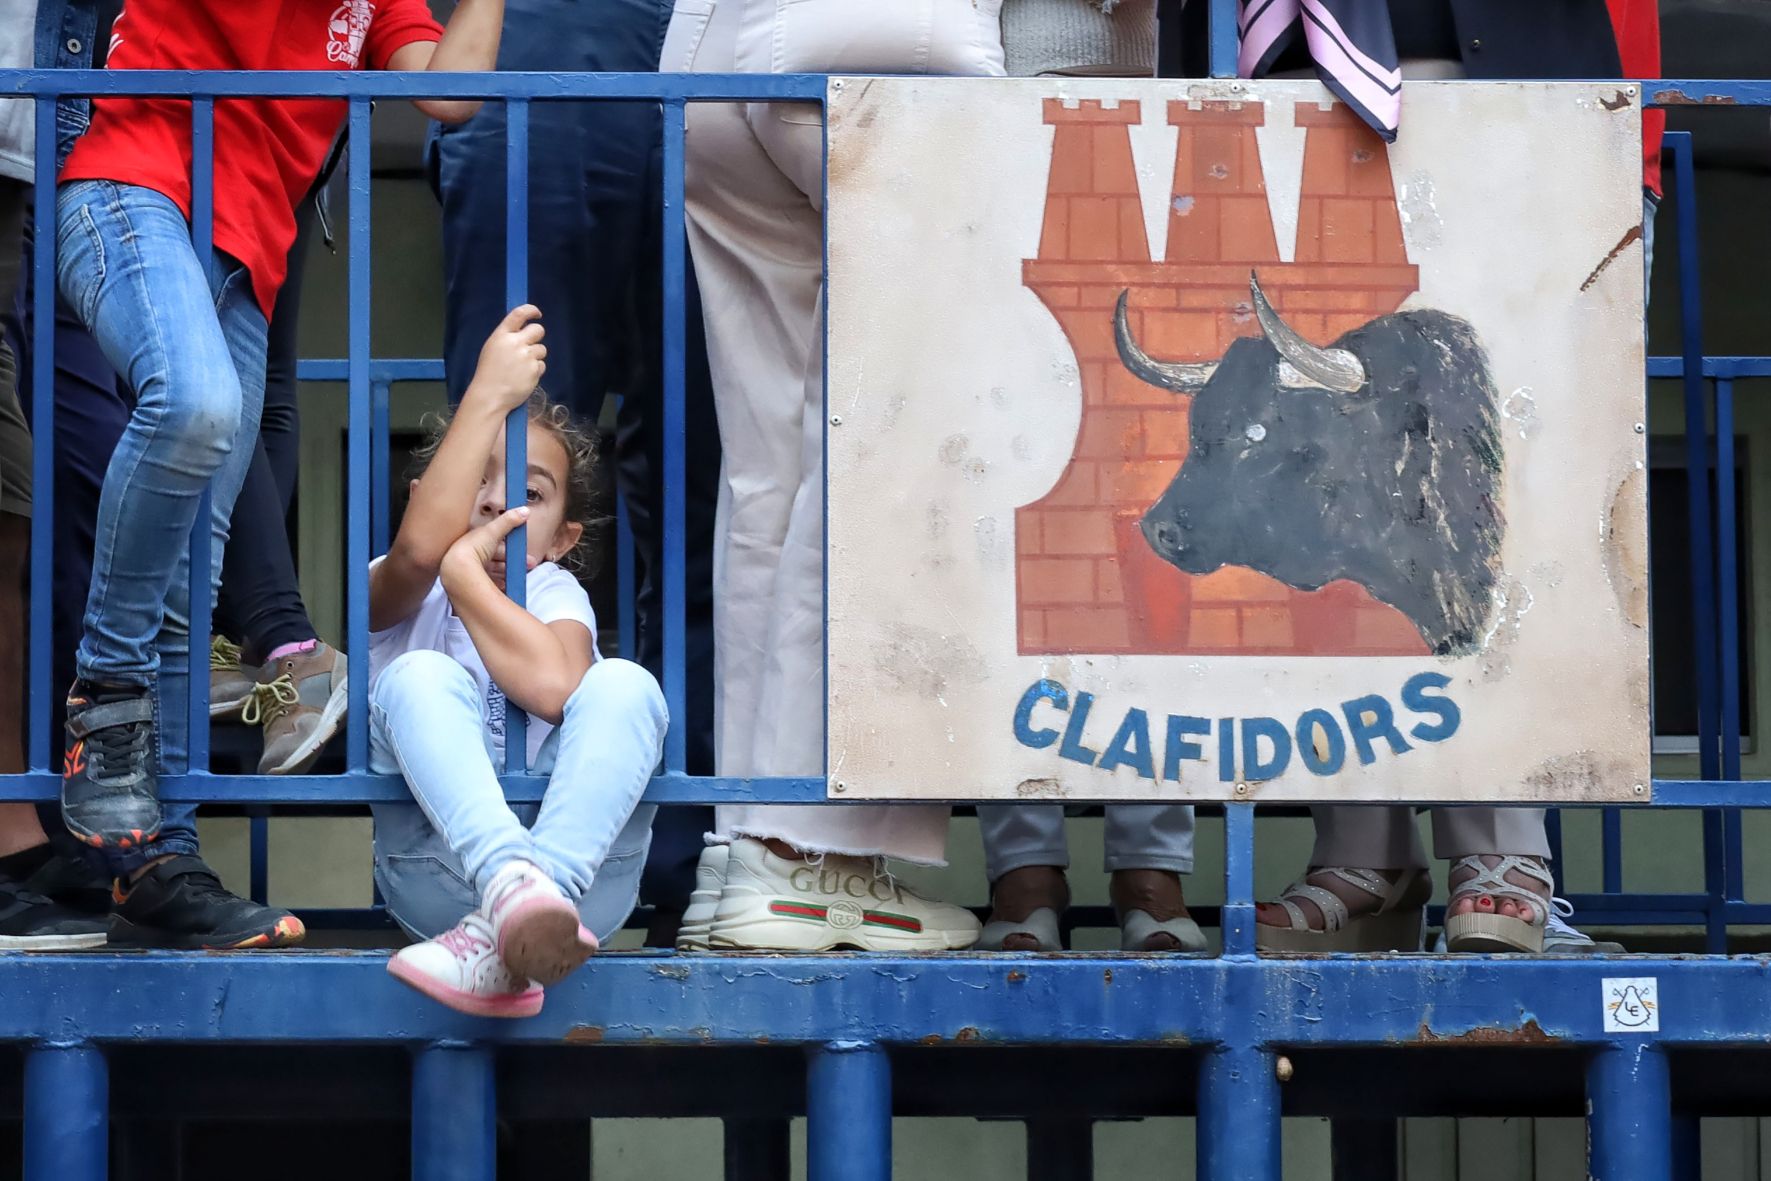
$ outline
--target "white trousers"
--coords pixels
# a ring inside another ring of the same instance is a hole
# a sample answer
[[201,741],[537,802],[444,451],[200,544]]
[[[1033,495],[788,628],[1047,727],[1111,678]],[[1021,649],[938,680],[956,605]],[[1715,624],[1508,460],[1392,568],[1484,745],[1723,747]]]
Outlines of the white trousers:
[[[1316,840],[1310,860],[1311,866],[1335,866],[1380,869],[1426,868],[1429,864],[1418,838],[1413,809],[1407,806],[1324,805],[1312,807]],[[1550,855],[1543,808],[1441,807],[1432,809],[1433,844],[1436,857],[1448,860],[1479,854],[1533,855],[1546,858]]]
[[[823,127],[816,104],[694,104],[688,105],[685,174],[688,236],[702,295],[714,392],[724,455],[715,553],[716,761],[722,775],[821,775],[825,768],[823,549]],[[836,72],[1003,73],[997,0],[677,0],[662,54],[661,70],[681,72]],[[717,808],[718,836],[774,837],[808,852],[879,854],[932,865],[944,862],[949,809],[942,806],[734,806]]]

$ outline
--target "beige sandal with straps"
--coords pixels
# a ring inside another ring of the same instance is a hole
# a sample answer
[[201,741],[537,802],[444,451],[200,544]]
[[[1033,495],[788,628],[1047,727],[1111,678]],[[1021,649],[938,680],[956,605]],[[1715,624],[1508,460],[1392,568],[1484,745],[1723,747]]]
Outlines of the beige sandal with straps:
[[[1488,899],[1495,910],[1447,914],[1444,928],[1448,950],[1453,952],[1542,953],[1554,881],[1545,863],[1536,856],[1501,855],[1498,865],[1488,866],[1479,855],[1461,858],[1452,865],[1453,876],[1464,870],[1474,870],[1473,876],[1454,887],[1449,898],[1451,907],[1464,898]],[[1499,900],[1528,905],[1533,918],[1525,919],[1497,913]],[[1506,879],[1510,870],[1542,884],[1543,894]]]
[[[1277,901],[1289,918],[1289,927],[1256,924],[1256,944],[1259,951],[1300,953],[1419,951],[1424,934],[1425,906],[1431,895],[1431,878],[1426,870],[1405,871],[1392,883],[1379,870],[1320,866],[1286,888]],[[1375,909],[1352,915],[1346,903],[1332,891],[1310,883],[1306,877],[1327,874],[1379,900]],[[1314,928],[1296,898],[1312,902],[1320,912],[1324,928]]]

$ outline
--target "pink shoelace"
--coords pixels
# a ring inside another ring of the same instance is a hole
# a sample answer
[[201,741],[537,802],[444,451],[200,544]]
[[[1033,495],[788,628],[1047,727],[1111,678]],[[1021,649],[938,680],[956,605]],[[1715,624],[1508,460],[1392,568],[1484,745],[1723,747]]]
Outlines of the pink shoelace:
[[491,940],[479,932],[465,925],[459,925],[438,937],[436,941],[460,958],[468,958],[481,951],[490,950],[493,946]]

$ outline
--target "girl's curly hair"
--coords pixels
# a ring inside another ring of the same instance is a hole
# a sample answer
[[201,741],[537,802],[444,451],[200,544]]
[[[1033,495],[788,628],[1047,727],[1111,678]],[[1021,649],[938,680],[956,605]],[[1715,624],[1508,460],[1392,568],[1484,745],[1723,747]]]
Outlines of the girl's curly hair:
[[[579,424],[566,405],[552,401],[543,389],[532,392],[526,407],[528,423],[542,428],[559,442],[567,457],[564,520],[578,522],[583,528],[577,544],[559,559],[560,566],[586,577],[595,572],[586,558],[604,520],[594,512],[598,496],[597,463],[599,450],[597,434]],[[452,423],[454,408],[445,411],[428,413],[421,422],[426,435],[423,443],[414,450],[406,478],[421,479]]]

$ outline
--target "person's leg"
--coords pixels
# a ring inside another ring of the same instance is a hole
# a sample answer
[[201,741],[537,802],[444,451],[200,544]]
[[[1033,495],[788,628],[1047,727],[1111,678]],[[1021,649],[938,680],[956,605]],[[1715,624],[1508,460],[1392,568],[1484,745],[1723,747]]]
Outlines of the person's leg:
[[1111,874],[1110,895],[1121,926],[1123,949],[1142,951],[1197,951],[1205,949],[1205,938],[1187,911],[1180,875],[1191,873],[1194,860],[1194,809],[1187,805],[1109,805],[1105,809],[1104,849],[1106,870]]
[[[74,660],[89,586],[98,505],[108,461],[129,419],[134,400],[64,299],[55,299],[54,342],[54,521],[52,577],[52,684],[63,688],[75,680]],[[34,217],[27,206],[23,227],[18,296],[0,319],[0,331],[16,360],[21,408],[28,424],[35,416],[33,347],[35,310]],[[53,803],[37,809],[52,848],[69,871],[90,868],[95,886],[108,905],[109,891],[100,858],[65,830]],[[59,690],[51,697],[51,741],[59,743],[65,720],[65,699]]]
[[1063,806],[1058,804],[1016,804],[978,805],[977,812],[992,908],[977,945],[982,949],[1030,952],[1061,950],[1059,919],[1071,899],[1065,871],[1069,864]]
[[379,746],[403,775],[423,813],[461,863],[466,880],[480,898],[501,870],[515,861],[536,861],[533,839],[506,802],[483,735],[483,703],[473,679],[461,665],[442,653],[426,650],[409,652],[389,663],[372,686],[371,715]]
[[1257,905],[1258,941],[1269,950],[1411,950],[1419,947],[1421,914],[1432,890],[1411,807],[1403,806],[1323,805],[1311,807],[1317,835],[1306,874],[1283,893],[1279,902]]
[[[654,228],[641,244],[635,281],[636,346],[631,378],[617,413],[615,480],[623,496],[632,534],[635,564],[637,660],[656,676],[663,677],[662,501],[663,497],[661,225],[658,206],[662,153],[655,150],[646,189],[646,224]],[[685,267],[684,346],[685,454],[685,716],[677,721],[685,728],[686,770],[691,776],[714,775],[714,552],[720,485],[721,455],[699,288],[693,265]],[[711,806],[678,806],[658,810],[640,896],[654,908],[648,946],[669,946],[689,917],[685,912],[697,890],[702,903],[694,916],[695,932],[710,921],[714,892],[697,887],[697,878],[723,879],[723,851],[709,854],[704,835],[715,825]]]
[[1446,940],[1452,951],[1541,951],[1554,883],[1548,864],[1550,849],[1545,826],[1545,810],[1536,808],[1448,807],[1432,809],[1435,855],[1452,863],[1446,921]]
[[[28,628],[28,568],[33,475],[31,437],[18,399],[16,361],[10,348],[0,341],[0,635],[15,638],[0,647],[0,775],[26,770],[26,659]],[[48,841],[34,804],[0,804],[0,858],[43,845]],[[0,177],[0,243],[18,242],[29,184]],[[0,307],[9,306],[16,289],[18,255],[0,251]]]
[[[228,457],[245,418],[256,429],[257,402],[246,408],[206,263],[193,254],[184,215],[172,201],[148,189],[103,181],[79,181],[61,187],[57,192],[58,284],[107,357],[137,395],[136,407],[108,466],[100,500],[92,579],[77,660],[79,678],[69,696],[62,818],[77,837],[104,848],[136,848],[161,827],[155,772],[158,733],[170,719],[162,712],[156,720],[153,701],[162,623],[203,492]],[[229,508],[236,488],[216,497]]]
[[593,665],[566,704],[546,794],[532,830],[535,859],[575,904],[581,904],[600,879],[601,866],[639,808],[641,797],[659,761],[669,720],[663,696],[655,678],[640,665],[622,660],[602,660]]
[[[464,855],[493,874],[527,865],[533,849],[527,831],[504,799],[496,775],[479,692],[466,669],[442,653],[422,649],[398,657],[385,668],[372,688],[370,719],[371,769],[382,774],[402,773],[419,806],[383,805],[374,808],[374,877],[395,920],[418,941],[395,954],[388,962],[389,974],[445,1005],[478,1016],[524,1017],[540,1011],[542,988],[511,971],[501,955],[494,925],[481,906],[484,893],[464,864]],[[557,905],[577,920],[562,896]]]
[[[256,303],[245,267],[216,251],[202,269],[209,303],[226,347],[226,360],[240,397],[236,433],[209,482],[211,555],[207,580],[193,588],[188,545],[180,545],[155,646],[159,665],[155,685],[162,765],[171,770],[187,767],[191,594],[207,594],[213,607],[233,506],[252,454],[245,441],[255,435],[262,396],[265,320]],[[159,839],[139,847],[106,851],[106,861],[116,878],[113,938],[149,946],[214,949],[288,946],[305,938],[305,927],[287,910],[257,904],[228,892],[199,856],[194,807],[169,809]]]

